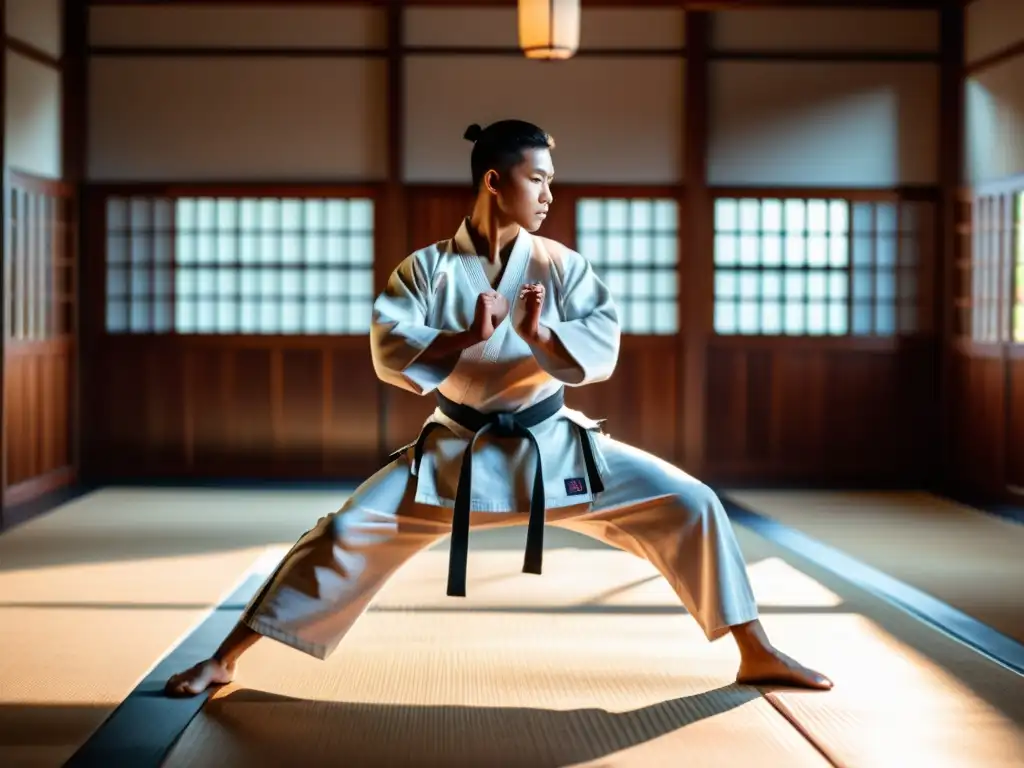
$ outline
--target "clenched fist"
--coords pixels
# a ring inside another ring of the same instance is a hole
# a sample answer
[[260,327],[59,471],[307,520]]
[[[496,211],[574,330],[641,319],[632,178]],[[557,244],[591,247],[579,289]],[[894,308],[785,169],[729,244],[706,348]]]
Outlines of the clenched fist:
[[509,302],[502,294],[492,290],[482,293],[478,297],[473,322],[470,330],[477,341],[486,341],[492,336],[495,330],[509,314]]
[[519,298],[524,304],[524,313],[517,330],[525,340],[535,341],[541,338],[540,320],[545,298],[545,289],[543,284],[523,284],[519,294]]

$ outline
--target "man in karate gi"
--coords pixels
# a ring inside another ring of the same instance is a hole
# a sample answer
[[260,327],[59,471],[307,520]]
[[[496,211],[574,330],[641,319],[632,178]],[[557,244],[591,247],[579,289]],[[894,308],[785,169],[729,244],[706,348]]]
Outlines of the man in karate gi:
[[736,680],[747,684],[771,683],[828,689],[832,682],[773,648],[763,630],[741,552],[721,502],[708,487],[667,462],[602,434],[599,423],[563,405],[564,388],[606,380],[616,367],[621,331],[613,298],[583,255],[537,235],[552,202],[552,138],[533,124],[510,120],[465,131],[472,143],[472,179],[478,195],[471,215],[451,238],[415,252],[398,265],[374,306],[371,339],[373,365],[381,380],[438,401],[416,442],[397,452],[391,462],[361,485],[339,511],[326,517],[300,539],[260,591],[214,656],[169,679],[166,690],[173,695],[193,695],[231,680],[240,655],[263,635],[320,659],[330,655],[392,573],[414,555],[451,533],[448,595],[465,595],[468,529],[527,523],[525,571],[539,574],[545,523],[584,533],[648,560],[663,574],[710,641],[732,633],[742,657]]

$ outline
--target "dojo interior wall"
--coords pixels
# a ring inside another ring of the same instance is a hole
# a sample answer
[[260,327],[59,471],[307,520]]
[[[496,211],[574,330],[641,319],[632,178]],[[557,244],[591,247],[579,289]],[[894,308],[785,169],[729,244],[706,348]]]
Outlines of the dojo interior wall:
[[[184,4],[175,8],[123,1],[90,3],[83,59],[81,326],[83,355],[82,474],[90,478],[214,475],[307,476],[365,475],[415,431],[431,404],[379,385],[372,373],[366,335],[127,332],[108,330],[108,201],[139,200],[144,208],[182,197],[361,197],[374,205],[373,287],[378,290],[397,261],[413,248],[450,234],[470,203],[465,125],[515,114],[542,123],[559,138],[557,201],[545,232],[576,245],[579,201],[658,198],[676,205],[673,328],[626,335],[619,369],[612,382],[569,393],[572,403],[609,420],[609,431],[716,481],[921,481],[937,466],[937,448],[940,270],[945,258],[938,225],[942,191],[942,15],[937,10],[781,8],[687,13],[667,4],[584,7],[582,52],[559,65],[527,62],[516,48],[514,8],[428,4]],[[822,336],[718,333],[715,327],[715,209],[720,198],[833,200],[903,211],[901,247],[914,254],[914,291],[900,311],[913,321],[891,334]],[[495,81],[522,93],[518,108],[509,107]],[[151,235],[148,257],[162,248]]]
[[[614,381],[570,394],[575,404],[608,419],[611,433],[713,477],[914,477],[930,465],[926,427],[936,405],[923,380],[935,351],[927,321],[903,337],[718,337],[712,326],[712,223],[715,197],[779,195],[923,201],[926,216],[937,185],[938,14],[934,12],[772,10],[702,14],[696,30],[680,7],[587,8],[584,12],[583,49],[577,59],[555,66],[526,61],[516,49],[515,8],[405,7],[400,52],[389,46],[389,14],[381,7],[185,6],[177,9],[98,4],[90,13],[87,152],[90,221],[102,222],[101,201],[112,193],[160,196],[169,185],[200,184],[212,194],[301,194],[310,185],[370,195],[379,214],[374,256],[376,285],[411,248],[448,235],[469,205],[467,124],[506,116],[510,108],[498,82],[522,97],[514,112],[565,137],[557,156],[560,199],[547,231],[574,244],[578,199],[658,197],[678,203],[677,333],[628,335]],[[104,277],[96,259],[87,274],[89,356],[85,437],[91,474],[312,474],[367,471],[415,430],[431,404],[376,384],[363,336],[169,335],[107,332],[103,323]],[[933,234],[925,225],[915,235],[921,255],[921,301],[926,301]],[[90,254],[103,253],[104,241],[94,226],[86,244]],[[704,134],[700,147],[686,138],[693,131]]]
[[76,231],[73,187],[66,182],[65,72],[62,61],[65,51],[63,3],[59,0],[7,0],[3,4],[4,46],[2,82],[4,87],[3,182],[4,240],[3,431],[3,498],[6,505],[26,500],[72,480],[75,462],[75,417],[77,344],[74,319],[77,312],[75,253]]
[[965,76],[963,94],[963,173],[965,184],[957,217],[960,268],[953,274],[955,312],[951,318],[952,406],[952,462],[970,484],[997,496],[1009,486],[1024,489],[1024,318],[1024,204],[1024,50],[1024,4],[1011,0],[977,0],[966,7],[964,37]]

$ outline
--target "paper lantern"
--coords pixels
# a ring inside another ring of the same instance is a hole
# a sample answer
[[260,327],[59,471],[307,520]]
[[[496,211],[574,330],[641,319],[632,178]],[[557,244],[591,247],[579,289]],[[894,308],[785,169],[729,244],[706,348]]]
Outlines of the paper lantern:
[[580,35],[580,0],[518,0],[518,13],[519,44],[527,58],[546,60],[563,60],[571,57],[578,51]]

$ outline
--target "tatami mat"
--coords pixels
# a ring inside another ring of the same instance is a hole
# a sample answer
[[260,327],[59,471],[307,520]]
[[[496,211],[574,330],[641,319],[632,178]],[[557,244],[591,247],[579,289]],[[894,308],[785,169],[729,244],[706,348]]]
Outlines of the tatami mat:
[[320,662],[270,642],[258,643],[244,659],[236,684],[219,691],[185,733],[166,765],[170,768],[246,766],[336,766],[340,758],[361,768],[401,766],[544,768],[548,766],[678,766],[682,755],[693,765],[827,766],[827,762],[757,691],[733,685],[737,657],[733,645],[708,644],[648,563],[566,532],[550,530],[543,577],[522,574],[522,529],[478,533],[471,544],[469,598],[456,600],[445,597],[446,545],[421,554],[399,572],[329,660]]
[[1024,678],[989,660],[959,642],[797,556],[785,555],[785,559],[802,573],[803,577],[834,593],[840,602],[832,613],[818,615],[767,615],[762,618],[775,642],[796,657],[810,660],[831,675],[837,686],[826,695],[790,690],[768,692],[768,696],[836,765],[872,768],[905,768],[916,764],[935,768],[1022,768],[1024,759]]
[[[741,528],[740,537],[768,632],[782,648],[833,677],[838,687],[829,693],[761,692],[732,684],[738,657],[731,639],[708,644],[660,577],[648,563],[574,534],[550,528],[543,577],[520,574],[524,529],[493,531],[472,536],[468,599],[445,597],[446,547],[444,543],[416,557],[394,577],[334,656],[322,663],[270,641],[259,642],[243,660],[236,683],[218,691],[189,726],[165,763],[169,766],[494,766],[735,766],[755,763],[770,766],[1024,766],[1024,705],[1020,678],[911,617]],[[339,493],[161,490],[109,490],[96,493],[0,537],[0,584],[7,599],[0,609],[0,766],[60,766],[170,648],[252,569],[266,573],[295,537],[344,500]]]
[[444,597],[445,545],[421,554],[396,575],[332,658],[322,663],[271,642],[258,643],[245,659],[236,683],[218,692],[191,725],[167,762],[167,766],[334,765],[341,754],[358,766],[541,766],[824,765],[865,766],[1019,766],[1024,752],[1024,700],[1014,694],[1019,678],[912,618],[818,571],[746,530],[739,532],[767,629],[779,645],[834,677],[839,687],[830,693],[779,693],[766,699],[732,683],[738,657],[730,639],[708,645],[663,581],[646,562],[560,532],[541,578],[520,574],[522,533],[512,529],[477,535],[471,557],[469,599],[454,600]]
[[1024,526],[924,492],[854,492],[729,490],[727,496],[751,510],[790,526],[934,597],[1018,641],[1024,640]]
[[339,507],[339,494],[220,491],[107,489],[86,496],[0,535],[0,766],[61,766],[113,711],[161,656],[193,629],[244,576],[272,544],[289,543],[320,516]]

